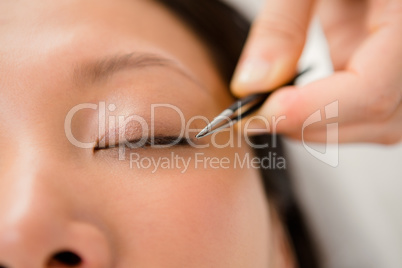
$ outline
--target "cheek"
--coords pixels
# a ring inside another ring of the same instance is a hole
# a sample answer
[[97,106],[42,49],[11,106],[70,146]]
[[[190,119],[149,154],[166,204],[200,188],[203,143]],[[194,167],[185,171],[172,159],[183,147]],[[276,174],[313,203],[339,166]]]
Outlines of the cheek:
[[[138,266],[145,265],[156,267],[185,266],[192,262],[192,267],[204,267],[208,266],[223,267],[244,267],[254,263],[258,266],[264,258],[268,247],[267,243],[269,226],[267,205],[257,171],[253,169],[227,169],[196,166],[193,157],[187,170],[183,174],[181,169],[159,170],[154,174],[149,170],[128,169],[115,173],[114,182],[105,184],[103,196],[107,199],[108,206],[103,208],[101,213],[115,239],[117,248],[121,252],[122,260],[128,257]],[[243,156],[246,152],[236,152]],[[108,172],[102,172],[104,177]],[[229,155],[226,149],[225,156]]]

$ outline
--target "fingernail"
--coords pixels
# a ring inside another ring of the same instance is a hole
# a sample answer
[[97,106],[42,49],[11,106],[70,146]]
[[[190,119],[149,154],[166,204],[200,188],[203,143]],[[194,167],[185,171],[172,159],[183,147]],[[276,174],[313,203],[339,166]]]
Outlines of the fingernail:
[[240,84],[243,86],[261,86],[267,78],[271,69],[271,64],[267,61],[260,59],[248,59],[240,66],[239,70],[235,73],[234,83]]

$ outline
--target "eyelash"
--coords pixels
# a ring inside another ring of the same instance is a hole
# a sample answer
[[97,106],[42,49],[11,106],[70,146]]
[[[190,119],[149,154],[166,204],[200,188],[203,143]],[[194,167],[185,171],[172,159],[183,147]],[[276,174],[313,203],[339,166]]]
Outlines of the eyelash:
[[[165,136],[155,136],[157,137],[152,137],[146,140],[144,144],[141,146],[135,147],[132,149],[139,148],[143,148],[141,149],[150,148],[155,148],[160,149],[162,148],[157,146],[166,146],[171,145],[168,148],[180,146],[181,147],[190,146],[192,141],[191,139],[183,137]],[[104,147],[100,147],[98,142],[94,149],[96,151],[110,149],[118,148],[118,147],[123,144],[119,143],[110,145],[105,145]],[[137,143],[141,141],[140,139],[135,139],[137,140],[130,140],[126,141],[130,144],[134,144]]]

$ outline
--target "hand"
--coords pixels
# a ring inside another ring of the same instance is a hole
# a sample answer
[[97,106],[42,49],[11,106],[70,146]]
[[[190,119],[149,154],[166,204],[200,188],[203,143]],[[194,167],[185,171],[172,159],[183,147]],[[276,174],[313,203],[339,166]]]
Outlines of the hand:
[[[286,116],[286,120],[279,121],[276,128],[277,132],[301,140],[303,124],[310,115],[338,100],[338,117],[335,121],[339,123],[339,142],[369,142],[392,144],[402,141],[402,0],[322,0],[315,6],[312,0],[267,0],[265,7],[255,21],[232,82],[232,92],[239,96],[244,96],[252,93],[271,90],[291,79],[295,74],[296,66],[304,45],[309,22],[314,9],[318,14],[328,40],[335,73],[329,77],[302,87],[285,87],[273,93],[258,113],[269,119],[273,116]],[[324,120],[307,127],[304,131],[304,140],[320,142],[326,141],[327,124]],[[258,125],[256,120],[254,125]]]

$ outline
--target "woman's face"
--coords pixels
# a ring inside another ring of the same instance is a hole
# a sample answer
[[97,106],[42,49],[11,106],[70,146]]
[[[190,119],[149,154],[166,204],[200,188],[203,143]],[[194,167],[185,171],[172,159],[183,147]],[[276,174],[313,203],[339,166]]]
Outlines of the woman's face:
[[[203,128],[206,123],[199,115],[211,119],[232,101],[204,45],[197,36],[169,11],[153,1],[61,0],[21,1],[5,0],[0,3],[0,267],[64,267],[55,255],[67,250],[82,258],[81,267],[265,267],[269,251],[270,229],[267,204],[256,168],[239,167],[239,163],[253,157],[244,140],[235,133],[224,132],[214,137],[195,142],[199,148],[186,144],[192,141],[197,129]],[[182,133],[190,134],[175,146],[168,148],[141,147],[121,149],[122,140],[137,140],[145,136],[163,144]]]

